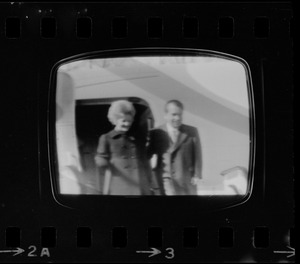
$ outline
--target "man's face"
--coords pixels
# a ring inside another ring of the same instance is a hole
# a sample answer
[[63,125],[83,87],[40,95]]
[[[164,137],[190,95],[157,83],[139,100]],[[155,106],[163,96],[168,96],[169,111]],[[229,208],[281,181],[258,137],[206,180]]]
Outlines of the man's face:
[[166,106],[167,113],[166,111],[165,116],[165,118],[166,122],[174,128],[178,129],[182,123],[182,112],[183,112],[181,108],[176,105],[172,103],[171,103]]

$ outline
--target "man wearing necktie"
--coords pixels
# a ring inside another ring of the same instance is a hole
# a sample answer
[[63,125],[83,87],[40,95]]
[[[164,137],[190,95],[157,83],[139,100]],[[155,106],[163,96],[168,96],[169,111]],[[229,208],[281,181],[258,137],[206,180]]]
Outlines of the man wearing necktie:
[[156,181],[154,188],[158,189],[160,194],[167,195],[197,195],[197,183],[202,177],[201,173],[202,163],[200,140],[197,128],[183,124],[182,125],[183,104],[177,100],[169,100],[165,106],[165,117],[166,123],[163,125],[150,131],[150,137],[148,147],[148,157],[151,158],[155,155],[156,161],[153,169]]

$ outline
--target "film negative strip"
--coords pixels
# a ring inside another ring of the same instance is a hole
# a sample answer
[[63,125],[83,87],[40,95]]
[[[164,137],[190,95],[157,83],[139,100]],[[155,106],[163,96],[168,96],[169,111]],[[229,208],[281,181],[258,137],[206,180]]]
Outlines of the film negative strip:
[[1,136],[0,262],[101,262],[126,263],[151,262],[155,263],[256,262],[295,262],[293,116],[293,5],[289,2],[198,2],[184,3],[180,2],[42,3],[7,2],[0,5],[1,76],[2,97],[1,108]]

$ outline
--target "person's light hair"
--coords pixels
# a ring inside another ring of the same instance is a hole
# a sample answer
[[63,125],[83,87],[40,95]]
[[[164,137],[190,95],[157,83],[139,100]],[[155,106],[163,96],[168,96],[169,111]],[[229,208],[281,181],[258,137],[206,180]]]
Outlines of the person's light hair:
[[115,125],[117,120],[119,119],[124,115],[131,115],[133,119],[134,118],[136,111],[132,103],[126,100],[119,100],[112,102],[112,103],[108,111],[108,115],[107,116],[109,121],[114,125]]
[[164,107],[165,111],[166,114],[168,111],[168,105],[172,104],[178,107],[182,110],[184,110],[184,106],[182,102],[178,100],[174,99],[171,100],[169,100],[165,105],[165,109]]

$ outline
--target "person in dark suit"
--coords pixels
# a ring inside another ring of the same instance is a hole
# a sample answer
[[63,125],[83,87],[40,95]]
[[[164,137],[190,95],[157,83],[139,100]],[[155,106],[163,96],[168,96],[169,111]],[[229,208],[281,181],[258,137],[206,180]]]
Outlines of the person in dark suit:
[[200,140],[197,128],[183,124],[182,125],[183,104],[177,100],[169,100],[165,106],[165,116],[166,123],[163,125],[150,131],[148,147],[148,158],[152,158],[152,165],[156,178],[156,186],[152,187],[159,190],[159,194],[166,195],[197,195],[197,183],[202,177],[201,173],[202,163]]
[[100,182],[103,194],[116,195],[151,195],[150,185],[151,177],[151,170],[149,162],[147,158],[144,141],[133,135],[130,130],[135,114],[135,109],[131,102],[124,100],[119,100],[112,103],[108,112],[108,120],[115,126],[114,129],[100,137],[95,159],[96,164],[99,170]]

